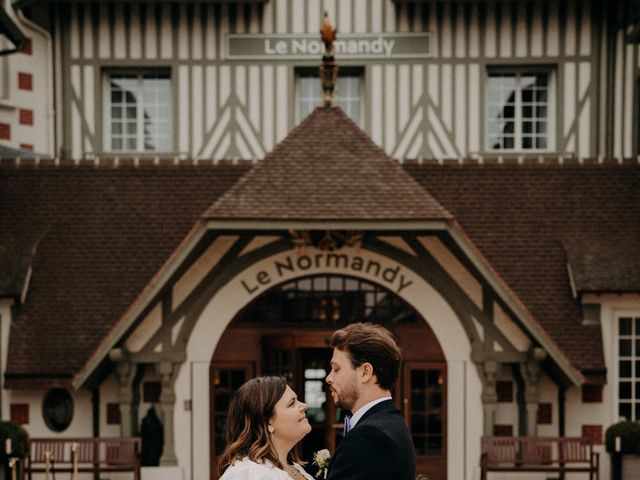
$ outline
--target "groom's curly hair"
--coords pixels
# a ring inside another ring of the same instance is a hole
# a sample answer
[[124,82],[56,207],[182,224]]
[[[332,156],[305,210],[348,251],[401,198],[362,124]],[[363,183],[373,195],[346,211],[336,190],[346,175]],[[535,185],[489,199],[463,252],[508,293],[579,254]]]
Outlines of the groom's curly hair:
[[[227,445],[218,462],[218,470],[219,476],[237,460],[241,460],[246,457],[257,463],[262,463],[266,460],[280,469],[285,469],[279,460],[268,427],[270,419],[273,417],[276,405],[286,390],[287,382],[283,377],[273,376],[255,377],[243,384],[236,392],[230,404],[228,412],[225,436]],[[288,462],[302,463],[295,447],[289,454]]]
[[381,388],[391,390],[398,379],[401,362],[401,351],[392,333],[381,325],[370,323],[353,323],[333,333],[328,342],[330,346],[349,354],[354,369],[365,363],[371,363],[373,371]]

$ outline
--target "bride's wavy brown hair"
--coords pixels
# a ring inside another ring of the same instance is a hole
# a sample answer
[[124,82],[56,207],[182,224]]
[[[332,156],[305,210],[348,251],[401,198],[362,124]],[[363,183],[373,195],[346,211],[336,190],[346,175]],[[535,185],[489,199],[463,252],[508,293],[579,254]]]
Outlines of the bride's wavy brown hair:
[[[263,376],[249,380],[239,388],[231,402],[228,413],[225,437],[227,445],[218,462],[218,472],[220,476],[232,463],[245,457],[257,463],[261,463],[267,460],[279,469],[285,469],[279,459],[268,428],[269,420],[273,417],[276,404],[284,394],[287,384],[285,378],[274,376]],[[288,455],[288,462],[302,463],[295,447]]]

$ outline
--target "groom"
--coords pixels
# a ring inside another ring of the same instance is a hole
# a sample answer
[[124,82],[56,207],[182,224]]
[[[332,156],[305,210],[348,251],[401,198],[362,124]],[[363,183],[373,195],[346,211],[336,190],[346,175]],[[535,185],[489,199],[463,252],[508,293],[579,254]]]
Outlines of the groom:
[[345,428],[348,432],[339,445],[330,463],[327,480],[414,480],[416,463],[415,452],[411,437],[400,411],[395,405],[391,397],[391,391],[399,375],[401,353],[391,333],[382,326],[369,323],[355,323],[333,333],[329,344],[334,348],[330,372],[326,378],[333,399],[338,406],[353,413],[349,423],[345,422]]

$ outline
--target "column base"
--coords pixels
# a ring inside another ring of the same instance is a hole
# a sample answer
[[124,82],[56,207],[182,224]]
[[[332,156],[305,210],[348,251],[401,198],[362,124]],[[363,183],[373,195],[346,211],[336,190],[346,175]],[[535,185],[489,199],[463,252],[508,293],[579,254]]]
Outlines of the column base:
[[182,469],[178,466],[160,466],[158,467],[141,467],[141,480],[183,480],[183,474]]

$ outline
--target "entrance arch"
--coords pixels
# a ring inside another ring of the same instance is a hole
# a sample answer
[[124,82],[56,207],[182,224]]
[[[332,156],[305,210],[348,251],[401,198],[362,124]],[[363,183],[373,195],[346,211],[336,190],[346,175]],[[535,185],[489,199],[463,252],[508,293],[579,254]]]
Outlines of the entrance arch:
[[[342,265],[319,262],[309,268],[285,271],[279,276],[274,266],[299,257],[295,251],[285,250],[252,263],[231,278],[215,280],[221,285],[197,313],[186,346],[186,361],[176,380],[177,404],[188,403],[191,410],[186,412],[177,411],[174,419],[177,425],[191,424],[191,430],[182,429],[176,435],[176,449],[179,457],[186,455],[191,445],[191,470],[193,478],[209,478],[214,472],[210,443],[210,369],[214,353],[222,343],[221,339],[237,314],[268,290],[299,278],[317,275],[341,275],[369,281],[373,284],[388,287],[390,283],[381,281],[381,272],[399,269],[406,283],[410,282],[411,286],[395,294],[418,313],[421,321],[416,327],[426,323],[437,340],[446,362],[446,381],[447,389],[446,408],[449,413],[445,427],[447,434],[445,448],[448,479],[461,479],[474,470],[479,453],[479,439],[482,429],[481,382],[471,358],[471,343],[458,317],[446,299],[426,279],[409,268],[409,264],[396,262],[393,258],[365,249],[357,251],[346,248],[340,251],[350,261],[354,260],[377,263],[381,266],[380,270],[345,270]],[[254,295],[243,284],[253,287],[250,281],[266,276],[272,280],[270,284]]]
[[394,333],[403,352],[403,364],[399,380],[394,389],[394,399],[401,410],[412,435],[417,454],[418,472],[437,480],[446,479],[446,363],[443,351],[429,326],[412,307],[390,290],[365,280],[350,277],[325,274],[295,279],[268,290],[238,313],[225,331],[214,353],[210,370],[211,386],[210,439],[214,466],[224,446],[223,429],[232,392],[253,375],[283,375],[296,391],[300,399],[309,405],[308,416],[313,430],[302,442],[302,458],[310,459],[315,451],[326,448],[333,452],[342,438],[342,420],[345,414],[333,402],[324,379],[329,372],[331,353],[326,341],[334,330],[356,321],[369,321],[384,325]]

